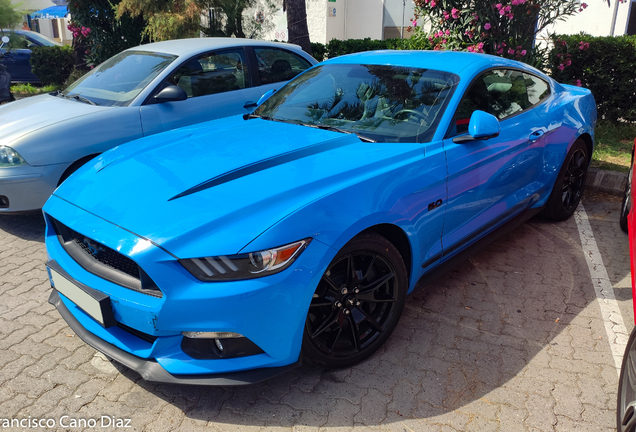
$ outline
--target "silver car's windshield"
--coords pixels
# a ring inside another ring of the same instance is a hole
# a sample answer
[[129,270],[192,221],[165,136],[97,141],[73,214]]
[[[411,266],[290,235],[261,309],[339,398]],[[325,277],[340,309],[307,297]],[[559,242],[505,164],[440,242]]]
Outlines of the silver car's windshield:
[[267,119],[356,134],[362,139],[384,142],[426,142],[431,140],[445,107],[459,80],[458,76],[451,73],[426,69],[399,66],[346,64],[328,64],[313,68],[294,79],[262,104],[252,115]]
[[71,98],[88,100],[97,105],[108,106],[126,106],[163,70],[178,57],[173,55],[136,51],[125,51],[111,58],[103,63],[61,92],[62,96]]

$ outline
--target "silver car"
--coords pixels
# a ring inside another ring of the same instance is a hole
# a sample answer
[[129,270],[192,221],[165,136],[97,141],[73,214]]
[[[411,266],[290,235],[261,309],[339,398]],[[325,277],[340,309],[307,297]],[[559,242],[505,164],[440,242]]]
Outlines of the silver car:
[[296,75],[315,64],[316,60],[295,45],[234,38],[201,38],[159,42],[128,49],[103,63],[63,91],[16,101],[0,106],[0,214],[40,209],[56,187],[81,166],[100,153],[132,140],[164,131],[227,116],[250,112],[264,93],[277,88]]

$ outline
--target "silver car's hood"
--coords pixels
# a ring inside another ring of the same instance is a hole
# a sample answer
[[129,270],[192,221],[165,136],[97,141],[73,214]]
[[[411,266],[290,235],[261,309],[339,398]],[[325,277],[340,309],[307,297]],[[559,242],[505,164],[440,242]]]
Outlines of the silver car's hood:
[[21,137],[42,128],[82,116],[89,115],[113,108],[96,106],[74,100],[70,100],[46,94],[23,99],[0,106],[0,145],[7,145]]

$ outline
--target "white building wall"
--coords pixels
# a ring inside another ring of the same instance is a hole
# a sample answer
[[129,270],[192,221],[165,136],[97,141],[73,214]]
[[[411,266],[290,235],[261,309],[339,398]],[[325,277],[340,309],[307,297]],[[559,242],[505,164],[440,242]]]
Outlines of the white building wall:
[[[561,21],[547,29],[548,33],[553,34],[566,34],[570,35],[582,32],[595,36],[608,36],[612,35],[612,30],[611,25],[616,3],[618,5],[614,35],[617,36],[625,34],[628,16],[630,2],[621,3],[617,0],[609,0],[609,6],[607,1],[591,0],[586,0],[588,7],[581,12],[574,16],[570,17],[565,21]],[[545,37],[546,32],[543,32],[541,36]]]
[[384,9],[383,0],[341,0],[345,2],[345,33],[346,39],[361,39],[365,38],[378,39],[382,39],[383,33],[383,21]]

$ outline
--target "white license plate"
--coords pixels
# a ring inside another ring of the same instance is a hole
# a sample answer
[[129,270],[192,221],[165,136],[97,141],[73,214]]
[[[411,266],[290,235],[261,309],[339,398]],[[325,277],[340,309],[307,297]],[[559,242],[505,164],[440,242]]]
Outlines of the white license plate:
[[53,269],[49,267],[50,272],[53,284],[56,290],[65,296],[85,312],[99,322],[103,326],[105,326],[104,314],[103,314],[100,302],[88,293]]

